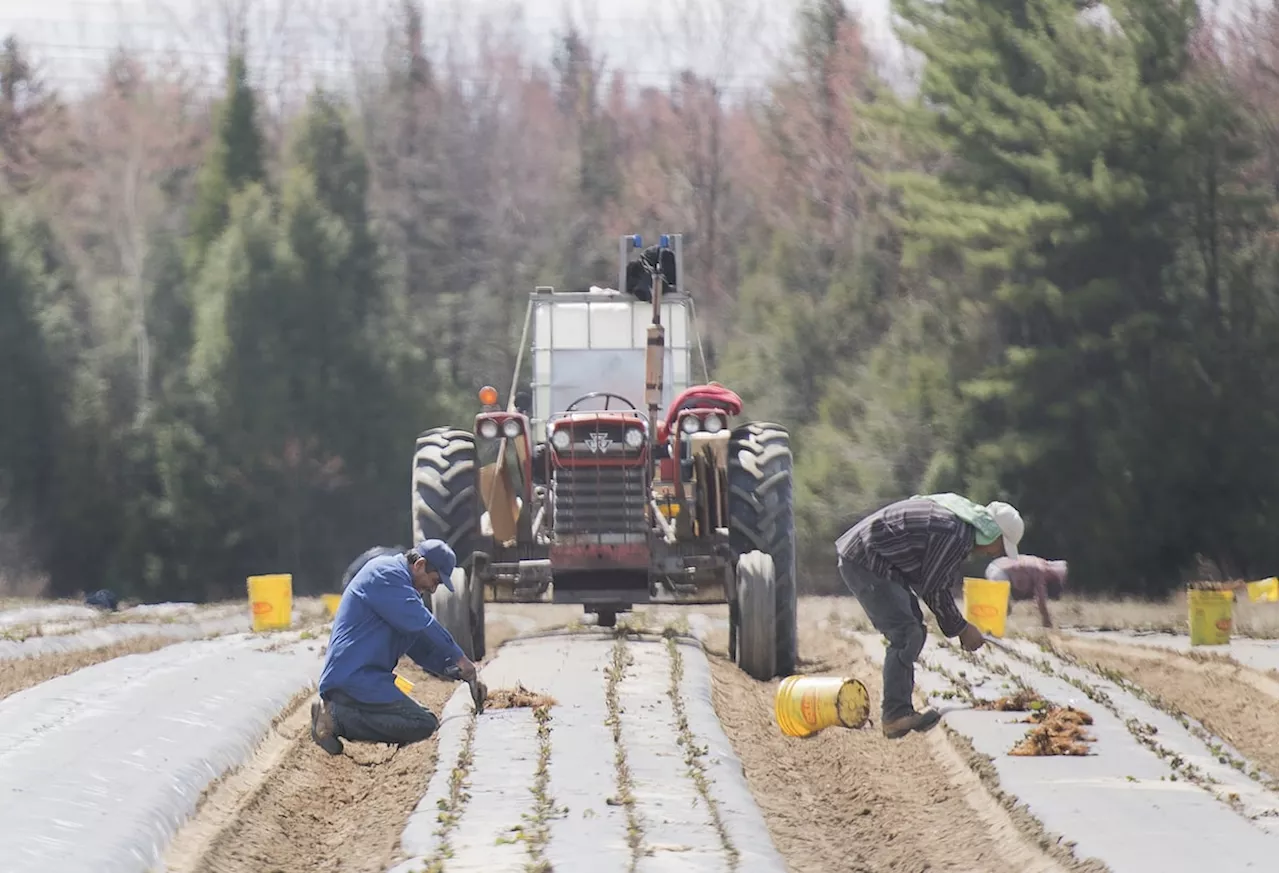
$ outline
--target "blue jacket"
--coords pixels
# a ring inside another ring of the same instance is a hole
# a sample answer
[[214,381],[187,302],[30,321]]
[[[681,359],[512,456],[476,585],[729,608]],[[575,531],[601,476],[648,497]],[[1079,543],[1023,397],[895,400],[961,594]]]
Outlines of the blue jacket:
[[393,669],[406,653],[425,670],[439,676],[463,657],[463,653],[446,629],[430,614],[414,587],[408,563],[401,554],[373,558],[361,568],[348,585],[334,619],[325,663],[319,682],[320,695],[337,689],[364,703],[388,703],[405,699],[403,693],[394,685]]

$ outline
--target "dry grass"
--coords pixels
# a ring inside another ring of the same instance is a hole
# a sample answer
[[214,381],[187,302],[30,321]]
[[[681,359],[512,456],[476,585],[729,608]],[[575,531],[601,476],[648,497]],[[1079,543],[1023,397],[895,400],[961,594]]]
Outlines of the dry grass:
[[[1148,601],[1130,598],[1068,596],[1049,603],[1050,616],[1057,628],[1189,633],[1189,617],[1185,592],[1178,592],[1165,601]],[[864,612],[854,597],[801,597],[799,610],[801,622],[822,627],[824,623],[865,631],[873,630]],[[1250,603],[1243,594],[1236,600],[1233,636],[1266,639],[1280,638],[1280,611],[1274,603]],[[1008,622],[1008,633],[1036,633],[1042,630],[1039,614],[1034,601],[1015,601]],[[932,616],[925,610],[926,622],[936,631]],[[957,596],[957,603],[962,606],[962,599]]]
[[1049,708],[1050,704],[1036,694],[1031,689],[1021,688],[1014,695],[1000,698],[994,701],[979,701],[974,703],[973,708],[979,710],[989,710],[1007,712],[1038,712]]
[[503,709],[548,707],[557,705],[557,701],[547,695],[531,691],[518,682],[514,689],[497,689],[489,690],[485,702],[485,709]]
[[1083,756],[1091,754],[1088,744],[1095,740],[1083,728],[1093,723],[1092,717],[1087,713],[1071,707],[1060,707],[1046,700],[1029,688],[1022,687],[1015,694],[992,701],[977,701],[973,709],[1006,712],[1028,712],[1027,716],[1019,721],[1033,725],[1024,738],[1009,751],[1010,756]]
[[[1189,615],[1185,592],[1178,592],[1167,600],[1156,602],[1122,598],[1088,598],[1070,596],[1049,604],[1050,614],[1056,626],[1098,630],[1124,630],[1189,634]],[[1273,639],[1280,635],[1280,613],[1275,604],[1250,603],[1245,596],[1236,600],[1233,636]],[[1040,624],[1034,601],[1015,602],[1009,622],[1012,630],[1025,632],[1039,630]]]
[[4,608],[3,602],[13,600],[31,600],[43,598],[47,595],[50,587],[50,580],[47,575],[34,572],[16,572],[0,572],[0,608]]
[[1028,732],[1025,738],[1008,752],[1012,756],[1086,756],[1090,754],[1089,744],[1095,739],[1084,730],[1085,726],[1094,723],[1089,714],[1071,707],[1060,707],[1052,706],[1045,710],[1032,712],[1023,721],[1034,725]]

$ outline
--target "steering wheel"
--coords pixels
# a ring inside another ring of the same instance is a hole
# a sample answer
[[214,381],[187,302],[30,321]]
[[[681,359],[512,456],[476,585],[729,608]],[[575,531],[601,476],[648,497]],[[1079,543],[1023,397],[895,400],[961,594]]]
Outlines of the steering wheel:
[[606,398],[604,410],[608,412],[610,399],[616,399],[624,403],[633,411],[638,411],[638,408],[628,399],[620,395],[614,394],[610,392],[592,392],[581,396],[576,399],[566,407],[565,411],[570,412],[574,411],[580,403],[594,398],[601,397]]

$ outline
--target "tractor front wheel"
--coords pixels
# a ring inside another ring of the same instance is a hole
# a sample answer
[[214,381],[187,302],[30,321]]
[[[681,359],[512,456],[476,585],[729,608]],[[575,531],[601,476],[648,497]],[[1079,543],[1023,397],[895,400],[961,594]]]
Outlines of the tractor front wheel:
[[753,551],[739,557],[736,572],[737,599],[739,607],[739,624],[736,643],[738,666],[751,677],[761,681],[769,681],[777,672],[778,628],[776,612],[776,584],[774,559],[768,553]]
[[[456,591],[451,592],[441,584],[431,596],[431,611],[470,660],[478,662],[485,656],[485,643],[483,603],[483,593],[478,581],[463,568],[456,568],[450,578]],[[476,605],[478,601],[479,606],[478,615]]]
[[[786,676],[795,672],[798,656],[796,553],[792,472],[793,460],[787,431],[779,425],[770,423],[750,423],[735,429],[730,437],[728,465],[729,507],[729,534],[731,548],[742,557],[755,550],[769,555],[773,561],[775,604],[770,613],[776,623],[775,675]],[[737,607],[742,628],[753,621],[752,606],[740,599]]]

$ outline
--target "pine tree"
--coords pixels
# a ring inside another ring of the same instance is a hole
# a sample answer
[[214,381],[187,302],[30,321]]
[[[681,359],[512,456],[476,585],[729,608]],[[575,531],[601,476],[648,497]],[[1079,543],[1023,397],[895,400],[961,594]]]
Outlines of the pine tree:
[[265,182],[265,146],[256,115],[256,98],[248,79],[248,71],[243,52],[237,49],[228,58],[225,96],[218,110],[213,145],[197,179],[197,198],[191,222],[189,249],[189,259],[193,271],[199,267],[208,248],[218,236],[228,221],[230,198],[249,184]]
[[[48,530],[56,518],[52,486],[57,474],[56,446],[65,427],[65,383],[67,374],[46,334],[43,318],[48,295],[49,278],[31,242],[25,220],[20,222],[14,202],[8,201],[0,209],[0,409],[5,409],[5,424],[0,429],[0,508],[5,514],[6,527],[13,524],[33,531]],[[47,558],[43,550],[52,544],[47,534],[26,547],[42,550],[36,557]]]
[[[951,314],[977,305],[981,318],[950,361],[964,397],[964,411],[952,428],[957,476],[977,499],[1010,496],[1030,517],[1029,549],[1071,556],[1089,583],[1152,589],[1164,586],[1211,537],[1173,519],[1195,500],[1180,484],[1199,480],[1187,435],[1167,430],[1177,417],[1175,397],[1191,386],[1188,351],[1200,342],[1185,315],[1199,308],[1205,288],[1178,279],[1188,243],[1184,210],[1191,197],[1192,134],[1207,107],[1188,91],[1189,44],[1198,22],[1193,2],[1112,4],[1082,12],[1073,0],[960,1],[941,5],[905,0],[898,7],[911,26],[906,37],[926,58],[919,103],[904,118],[919,144],[945,155],[935,173],[906,176],[908,256],[952,280],[937,300]],[[1169,450],[1151,452],[1163,440]]]

